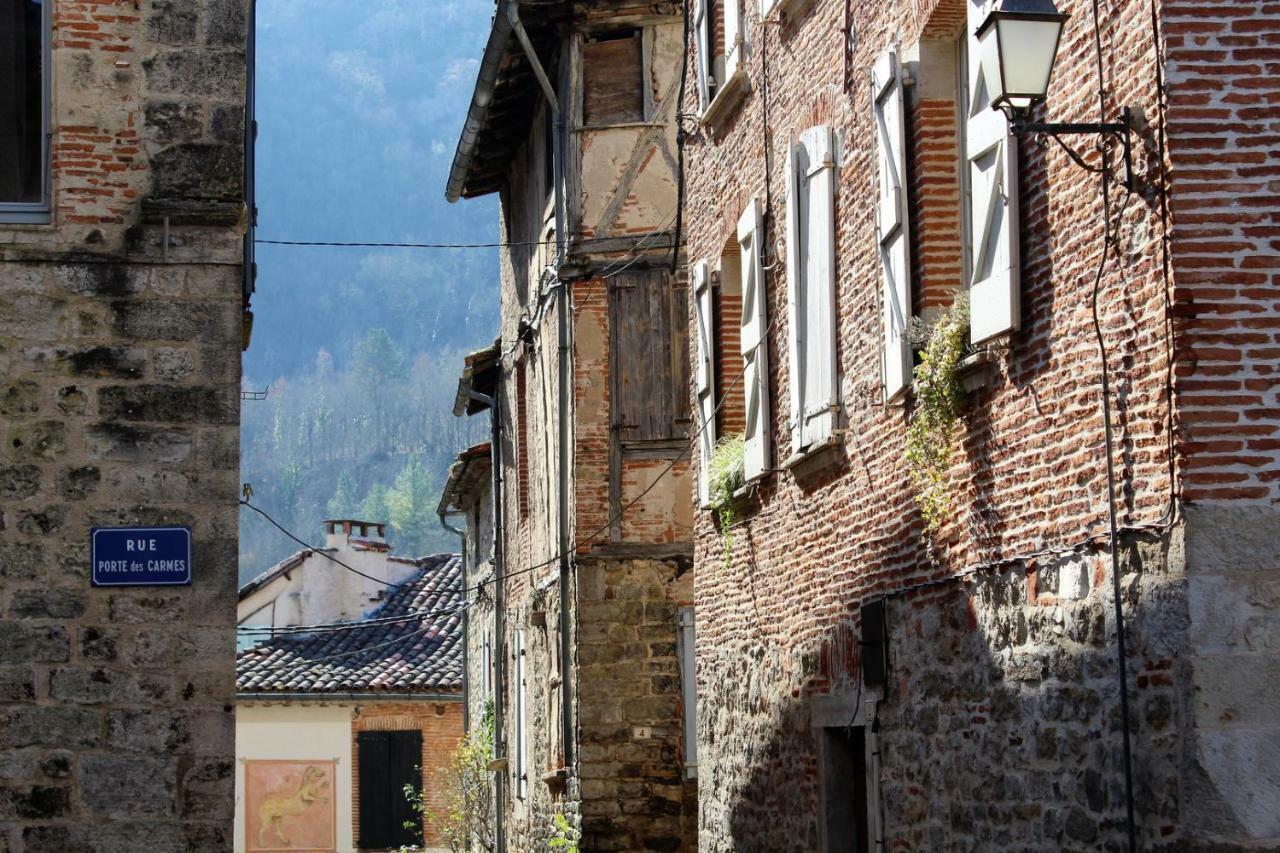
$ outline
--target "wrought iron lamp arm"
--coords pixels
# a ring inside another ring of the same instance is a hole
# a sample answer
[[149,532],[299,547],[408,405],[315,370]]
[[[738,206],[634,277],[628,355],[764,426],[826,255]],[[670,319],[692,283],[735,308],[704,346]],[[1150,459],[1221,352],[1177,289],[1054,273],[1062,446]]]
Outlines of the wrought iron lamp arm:
[[1010,116],[1011,131],[1018,135],[1042,133],[1054,139],[1077,165],[1090,172],[1101,172],[1099,168],[1088,165],[1079,154],[1063,140],[1062,136],[1096,134],[1112,135],[1120,139],[1125,170],[1124,186],[1128,190],[1133,191],[1134,179],[1132,164],[1132,110],[1128,107],[1124,107],[1121,122],[1073,123],[1053,123],[1027,122],[1024,114],[1016,113]]

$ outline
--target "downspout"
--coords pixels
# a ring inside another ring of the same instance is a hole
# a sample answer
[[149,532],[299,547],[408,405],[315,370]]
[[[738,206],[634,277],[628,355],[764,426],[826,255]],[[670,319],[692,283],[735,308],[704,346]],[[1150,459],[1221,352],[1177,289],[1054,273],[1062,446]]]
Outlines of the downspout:
[[[558,480],[559,628],[561,671],[562,745],[566,770],[574,764],[573,733],[570,679],[568,675],[570,643],[569,580],[570,561],[569,556],[569,397],[570,393],[568,295],[568,283],[561,279],[557,285],[558,383]],[[508,20],[542,89],[548,105],[553,114],[553,187],[554,191],[557,273],[566,260],[566,215],[564,193],[565,154],[564,141],[566,136],[564,115],[552,84],[519,17],[518,3],[513,0],[506,7]]]
[[[469,608],[464,606],[462,612],[462,692],[463,730],[466,735],[470,730],[470,720],[469,701],[470,697],[469,680],[466,675],[469,671]],[[443,529],[458,536],[461,543],[460,551],[461,569],[459,573],[459,588],[461,603],[465,605],[467,581],[467,542],[464,530],[452,526],[447,519],[447,513],[443,510],[438,510],[438,518]]]
[[[502,701],[504,649],[503,627],[505,623],[504,604],[504,588],[502,472],[500,389],[492,397],[473,391],[469,391],[469,398],[489,406],[491,426],[491,450],[492,556],[494,580],[494,646],[496,653],[492,655],[493,683],[499,699],[494,702],[494,755],[505,756],[504,705]],[[495,771],[495,845],[498,853],[505,852],[504,807],[506,774],[502,771]]]

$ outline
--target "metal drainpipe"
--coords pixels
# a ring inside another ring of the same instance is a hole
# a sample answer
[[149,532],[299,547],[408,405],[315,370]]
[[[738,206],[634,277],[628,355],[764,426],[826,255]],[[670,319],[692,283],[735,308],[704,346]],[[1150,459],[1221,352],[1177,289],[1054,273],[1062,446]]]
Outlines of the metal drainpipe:
[[[463,725],[465,734],[470,731],[469,696],[470,692],[468,675],[469,669],[469,608],[462,609],[462,670],[463,674],[462,683]],[[467,542],[465,531],[451,525],[448,521],[446,512],[440,511],[437,516],[443,529],[458,536],[461,542],[460,552],[461,568],[459,575],[460,596],[465,604],[467,580]]]
[[[505,602],[504,592],[503,525],[501,427],[501,380],[492,397],[471,391],[468,397],[489,406],[491,425],[491,447],[492,557],[494,577],[494,633],[496,653],[492,655],[493,675],[497,699],[494,703],[494,754],[506,757],[503,704],[502,700],[504,649],[503,627],[505,622],[504,606]],[[505,853],[504,801],[506,776],[505,771],[495,771],[495,846],[498,853]],[[501,365],[497,368],[501,377]]]
[[[568,282],[561,279],[557,285],[558,381],[558,479],[559,635],[561,667],[562,739],[566,769],[573,765],[574,755],[572,736],[573,728],[569,671],[569,574],[570,568],[569,547],[569,406],[570,382],[569,359]],[[555,118],[553,124],[553,171],[557,273],[566,260],[566,232],[567,218],[563,188],[565,168],[565,120],[555,91],[519,18],[518,3],[513,0],[507,4],[507,19],[523,49]],[[563,65],[561,79],[563,89]]]

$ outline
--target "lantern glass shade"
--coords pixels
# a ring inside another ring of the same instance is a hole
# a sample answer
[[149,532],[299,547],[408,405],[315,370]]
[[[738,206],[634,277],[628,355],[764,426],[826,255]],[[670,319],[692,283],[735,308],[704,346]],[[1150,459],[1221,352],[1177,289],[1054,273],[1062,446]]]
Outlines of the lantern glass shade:
[[991,107],[1023,112],[1045,98],[1066,15],[1059,13],[1050,0],[1002,0],[989,14],[976,32]]

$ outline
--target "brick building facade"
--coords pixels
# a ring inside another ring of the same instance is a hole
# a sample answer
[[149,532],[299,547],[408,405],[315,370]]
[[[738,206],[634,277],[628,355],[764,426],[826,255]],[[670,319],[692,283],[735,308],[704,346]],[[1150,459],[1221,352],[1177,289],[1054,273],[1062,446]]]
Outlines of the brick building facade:
[[[0,307],[0,794],[0,851],[225,851],[230,845],[233,772],[233,633],[236,582],[240,349],[246,294],[243,266],[247,3],[237,0],[183,4],[19,0],[0,12]],[[186,524],[194,537],[194,578],[190,587],[90,588],[90,528]]]
[[[1041,121],[1118,121],[1124,106],[1134,112],[1134,192],[1081,168],[1052,139],[1011,136],[1004,116],[987,108],[972,35],[991,5],[980,0],[918,0],[877,3],[705,0],[690,7],[686,220],[699,495],[708,504],[707,461],[717,438],[742,433],[747,484],[735,493],[729,537],[709,510],[695,518],[700,845],[704,850],[849,849],[1093,849],[1122,847],[1128,832],[1112,560],[1119,566],[1134,785],[1135,832],[1141,849],[1269,849],[1279,844],[1275,604],[1280,484],[1274,167],[1272,130],[1279,17],[1270,5],[1127,0],[1099,4],[1059,2],[1068,19]],[[945,485],[950,510],[938,531],[926,534],[905,459],[908,426],[923,415],[907,318],[938,319],[959,288],[969,293],[971,346],[958,379],[969,388]],[[1093,170],[1104,163],[1093,135],[1067,139]],[[1108,526],[1108,488],[1117,498],[1116,534]],[[1101,380],[1105,369],[1111,430],[1105,429]],[[1109,163],[1123,179],[1119,148],[1109,142]]]
[[[449,198],[501,194],[501,329],[496,345],[467,359],[456,412],[484,413],[497,423],[489,453],[498,477],[466,486],[464,457],[446,493],[444,509],[466,513],[468,529],[468,580],[475,602],[468,614],[469,691],[492,690],[501,771],[496,774],[501,850],[539,850],[554,831],[553,813],[565,814],[588,850],[693,849],[696,835],[692,747],[685,735],[679,653],[692,637],[692,623],[679,612],[692,601],[691,509],[688,500],[685,304],[683,279],[671,272],[677,194],[675,121],[681,53],[681,9],[675,4],[501,2],[498,9],[448,187]],[[478,508],[494,507],[491,527],[482,531]],[[493,535],[492,546],[481,548],[480,535]]]

